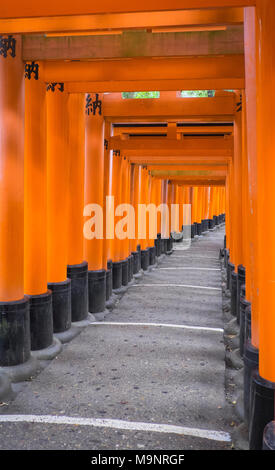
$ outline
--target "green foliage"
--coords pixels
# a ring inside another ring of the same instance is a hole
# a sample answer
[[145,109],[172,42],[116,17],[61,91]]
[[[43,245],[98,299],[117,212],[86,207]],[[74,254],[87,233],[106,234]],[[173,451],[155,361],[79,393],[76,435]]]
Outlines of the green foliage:
[[138,99],[155,98],[159,98],[159,92],[157,91],[153,91],[149,92],[123,92],[122,94],[122,98],[125,99]]
[[201,97],[214,97],[215,95],[215,90],[182,90],[181,92],[181,96],[184,97],[194,97],[192,98]]

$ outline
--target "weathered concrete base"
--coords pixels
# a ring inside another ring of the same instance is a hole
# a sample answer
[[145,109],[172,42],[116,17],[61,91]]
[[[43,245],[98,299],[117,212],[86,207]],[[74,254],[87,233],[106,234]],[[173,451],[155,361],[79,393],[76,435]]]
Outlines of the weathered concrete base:
[[40,360],[50,360],[55,358],[62,350],[62,344],[60,340],[54,336],[52,345],[44,349],[36,351],[32,351],[32,355],[35,359]]
[[54,336],[62,343],[67,343],[71,341],[73,339],[80,334],[81,330],[79,327],[76,327],[72,324],[71,328],[63,332],[58,333],[54,333]]
[[95,317],[96,321],[103,321],[108,314],[110,313],[108,309],[105,309],[103,312],[93,313],[94,317]]
[[242,423],[234,429],[232,433],[232,440],[234,444],[234,449],[237,450],[241,450],[245,451],[249,450],[248,431],[248,429],[245,423]]
[[86,319],[76,322],[72,322],[72,326],[76,327],[77,328],[83,328],[89,325],[91,321],[95,321],[95,319],[94,314],[90,313],[88,313],[88,315]]
[[116,294],[112,293],[111,297],[106,302],[106,308],[109,309],[113,309],[115,306],[118,300],[118,298]]
[[230,335],[235,335],[239,333],[239,327],[237,324],[237,320],[235,317],[231,317],[232,319],[224,326],[224,330],[225,334]]
[[6,374],[9,379],[12,383],[22,382],[31,378],[32,377],[37,375],[41,370],[41,366],[36,358],[31,355],[30,359],[24,363],[18,365],[6,367],[0,367],[0,376],[2,373]]
[[114,294],[118,296],[120,296],[126,293],[128,289],[128,286],[121,286],[121,287],[117,289],[113,289]]

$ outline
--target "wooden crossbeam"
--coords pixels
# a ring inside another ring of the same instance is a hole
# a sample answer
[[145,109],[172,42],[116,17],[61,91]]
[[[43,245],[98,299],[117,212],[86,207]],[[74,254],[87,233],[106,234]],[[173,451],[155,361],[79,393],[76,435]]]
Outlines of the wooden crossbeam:
[[[175,95],[166,94],[158,99],[122,99],[120,95],[104,95],[103,102],[103,113],[105,117],[113,122],[121,121],[126,122],[130,119],[135,119],[140,122],[149,120],[152,118],[160,122],[164,120],[175,118],[179,122],[182,118],[191,120],[208,118],[214,122],[220,117],[225,121],[233,121],[236,108],[236,99],[234,94],[231,93],[226,96],[216,96],[212,98],[182,98]],[[179,134],[184,128],[178,127]]]
[[25,35],[23,42],[23,60],[27,61],[56,60],[104,59],[121,58],[144,57],[173,57],[218,55],[231,54],[243,54],[244,50],[244,38],[242,26],[234,26],[221,31],[181,32],[154,33],[143,31],[127,31],[122,34],[104,35],[92,35],[49,37],[42,35]]
[[202,151],[202,155],[209,154],[207,155],[216,154],[231,155],[233,148],[233,138],[229,137],[225,138],[221,137],[205,138],[189,138],[191,139],[184,138],[180,140],[176,139],[171,139],[166,137],[160,138],[135,138],[135,137],[125,140],[120,138],[120,136],[114,136],[109,139],[110,149],[125,151],[131,150],[132,151],[137,151],[144,150],[148,152],[153,150],[170,151],[176,150],[181,151],[185,154],[200,154]]
[[[104,82],[107,84],[110,80],[124,82],[146,80],[148,81],[153,80],[156,84],[162,80],[177,80],[183,84],[184,80],[201,80],[208,78],[210,82],[216,79],[244,79],[244,56],[240,54],[230,55],[223,56],[207,57],[163,58],[150,59],[152,58],[143,58],[112,60],[79,61],[75,62],[51,61],[44,61],[44,67],[43,78],[45,82]],[[178,89],[185,89],[181,87]]]
[[6,19],[1,13],[0,24],[0,31],[7,34],[16,33],[50,33],[54,34],[58,33],[93,32],[105,32],[138,29],[151,29],[184,27],[188,28],[196,26],[203,27],[225,26],[239,24],[243,24],[243,8],[229,8],[205,10],[192,10],[164,11],[125,13],[101,14],[65,16],[37,17],[14,18],[11,14]]
[[81,0],[79,3],[74,0],[46,1],[35,2],[32,0],[13,0],[13,2],[4,2],[1,6],[1,18],[18,18],[41,17],[52,17],[68,15],[106,14],[128,12],[148,12],[174,10],[183,10],[216,8],[254,6],[257,0],[170,0],[168,3],[167,0],[140,0],[137,2],[131,2],[124,0],[102,0],[99,2],[87,0]]

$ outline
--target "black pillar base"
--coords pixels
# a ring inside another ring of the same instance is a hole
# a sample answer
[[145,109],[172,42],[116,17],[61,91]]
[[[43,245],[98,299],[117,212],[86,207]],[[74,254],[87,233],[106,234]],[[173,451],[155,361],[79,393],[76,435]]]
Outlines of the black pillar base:
[[228,260],[227,267],[227,289],[231,291],[231,274],[234,270],[234,265],[229,261]]
[[113,288],[114,290],[119,289],[121,288],[122,284],[122,262],[120,261],[116,262],[113,262],[112,271],[112,278]]
[[245,343],[251,340],[251,305],[250,302],[245,311],[245,324],[244,339]]
[[153,247],[149,247],[149,265],[155,265],[156,263],[156,248],[155,246]]
[[250,306],[250,302],[248,302],[242,295],[240,303],[240,327],[239,334],[240,356],[243,357],[245,341],[245,331],[246,313],[246,309]]
[[169,246],[170,247],[169,243],[169,239],[167,238],[162,239],[164,240],[164,251],[165,249],[164,253],[166,254],[170,252]]
[[30,324],[31,346],[31,350],[34,351],[42,350],[51,346],[53,342],[53,322],[52,299],[52,292],[48,290],[45,294],[30,296]]
[[70,329],[71,327],[71,279],[64,280],[66,281],[55,283],[48,283],[48,289],[52,291],[52,299],[53,321],[53,333],[61,333]]
[[258,349],[253,346],[250,341],[245,343],[244,350],[243,358],[244,366],[244,377],[243,375],[244,383],[244,419],[247,425],[250,420],[251,396],[251,385],[252,373],[256,370],[258,370],[259,360],[259,353]]
[[215,215],[213,216],[214,226],[216,226],[218,225],[218,216]]
[[228,249],[224,249],[224,266],[227,271],[229,259],[229,251]]
[[113,287],[112,276],[113,263],[112,260],[108,260],[107,262],[106,279],[106,301],[107,301],[111,298],[112,294]]
[[88,307],[90,313],[99,313],[105,311],[106,299],[106,271],[103,269],[97,270],[88,271]]
[[129,255],[128,260],[128,283],[130,283],[133,278],[133,255],[131,255],[133,254]]
[[161,254],[165,254],[166,250],[167,244],[165,240],[166,239],[161,238],[160,242],[161,246]]
[[160,238],[156,238],[155,240],[156,256],[156,257],[160,257],[161,253],[161,243]]
[[237,302],[236,306],[236,310],[237,320],[239,324],[240,322],[240,307],[241,289],[242,285],[245,285],[245,268],[243,265],[239,265],[237,271],[237,297],[236,302]]
[[196,229],[195,228],[195,224],[192,224],[191,227],[191,238],[192,240],[195,236],[195,233]]
[[76,265],[67,265],[67,275],[70,280],[71,278],[71,318],[72,322],[76,322],[81,321],[87,318],[88,314],[88,263],[85,261],[81,263]]
[[274,406],[275,384],[263,378],[259,375],[258,371],[254,371],[252,375],[251,404],[249,430],[249,450],[262,450],[264,430],[267,424],[274,419]]
[[200,236],[201,236],[202,232],[202,227],[201,223],[197,223],[197,235]]
[[209,228],[209,223],[208,219],[203,219],[202,222],[202,232],[204,233],[208,232]]
[[122,286],[127,286],[128,284],[128,258],[125,258],[127,259],[121,261],[122,265]]
[[237,273],[234,271],[232,271],[231,276],[231,284],[230,288],[231,296],[231,315],[235,317],[237,316]]
[[138,271],[142,270],[141,269],[141,246],[139,245],[137,245],[137,250],[139,255],[138,256]]
[[167,241],[167,244],[168,252],[171,252],[173,249],[173,239],[171,235],[170,237]]
[[147,271],[149,266],[149,248],[148,248],[144,250],[141,250],[141,268],[144,270],[142,271]]
[[109,269],[107,269],[106,272],[106,303],[110,298],[110,291],[112,284],[112,271]]
[[213,219],[208,219],[208,226],[209,230],[213,230],[215,225],[215,224]]
[[275,422],[274,420],[269,423],[266,426],[264,430],[263,439],[263,445],[262,449],[265,450],[275,450]]
[[24,298],[18,301],[0,302],[0,366],[6,367],[15,366],[27,362],[30,358],[30,321],[29,300],[29,296],[24,296]]
[[133,267],[133,275],[138,273],[139,271],[139,253],[138,251],[134,251],[133,253],[132,251],[133,261],[132,263]]

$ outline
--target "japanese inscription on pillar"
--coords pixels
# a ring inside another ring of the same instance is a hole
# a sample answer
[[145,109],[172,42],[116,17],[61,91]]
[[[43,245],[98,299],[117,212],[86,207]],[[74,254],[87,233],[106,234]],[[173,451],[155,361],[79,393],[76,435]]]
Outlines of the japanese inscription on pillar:
[[5,58],[9,57],[8,56],[8,54],[12,57],[14,58],[16,55],[16,39],[11,35],[10,35],[6,38],[0,35],[0,56],[2,56]]
[[47,87],[46,90],[49,91],[55,92],[56,90],[56,88],[61,92],[65,91],[64,90],[64,83],[61,83],[53,82],[51,83],[47,83]]
[[98,110],[98,114],[101,115],[102,113],[102,101],[97,98],[99,98],[99,94],[95,94],[95,99],[93,100],[90,94],[87,94],[86,97],[86,102],[85,111],[87,115],[91,115],[89,114],[95,115],[97,110]]
[[240,100],[241,101],[237,102],[236,107],[236,112],[238,112],[242,111],[242,93],[240,96]]
[[39,64],[38,64],[33,61],[29,64],[26,64],[25,67],[25,78],[27,78],[30,80],[33,74],[34,79],[37,80],[38,80],[39,76]]

